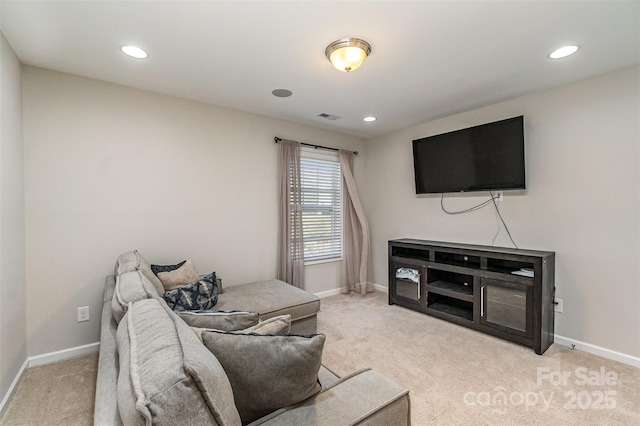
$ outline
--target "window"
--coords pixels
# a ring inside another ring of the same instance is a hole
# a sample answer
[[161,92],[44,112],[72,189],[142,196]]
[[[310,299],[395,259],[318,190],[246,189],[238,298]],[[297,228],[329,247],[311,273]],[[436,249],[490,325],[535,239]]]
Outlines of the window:
[[337,153],[321,151],[303,148],[301,155],[301,202],[304,254],[304,262],[310,262],[337,259],[342,259],[342,183],[341,169]]

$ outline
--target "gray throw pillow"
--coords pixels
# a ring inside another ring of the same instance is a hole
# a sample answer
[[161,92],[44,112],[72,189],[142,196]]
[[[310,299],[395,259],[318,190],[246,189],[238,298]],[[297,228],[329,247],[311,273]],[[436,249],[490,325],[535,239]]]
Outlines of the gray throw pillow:
[[206,328],[190,327],[202,342],[202,331],[233,331],[236,333],[246,334],[255,333],[266,335],[266,334],[273,335],[280,335],[290,333],[291,316],[287,314],[278,316],[262,321],[255,325],[241,330],[223,330],[214,328]]
[[231,384],[237,409],[244,425],[278,409],[300,402],[318,393],[321,387],[318,381],[318,372],[320,368],[325,336],[320,334],[306,336],[292,335],[279,335],[241,334],[210,331],[203,331],[202,336],[204,344],[216,357],[225,370]]
[[229,311],[203,310],[201,311],[190,311],[178,312],[179,317],[186,322],[186,324],[192,327],[214,329],[222,331],[233,331],[242,330],[259,324],[259,315],[257,312],[237,311]]
[[255,333],[262,334],[278,335],[282,334],[286,334],[290,332],[291,320],[291,315],[286,314],[270,318],[266,320],[260,322],[254,326],[242,330],[243,334]]

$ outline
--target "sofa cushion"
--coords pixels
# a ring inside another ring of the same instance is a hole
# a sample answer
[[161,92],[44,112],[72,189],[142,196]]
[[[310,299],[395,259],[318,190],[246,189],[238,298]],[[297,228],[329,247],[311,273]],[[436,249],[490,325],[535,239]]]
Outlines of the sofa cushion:
[[131,304],[116,333],[120,368],[117,387],[118,407],[122,421],[125,425],[150,424],[195,424],[240,425],[240,418],[235,407],[232,389],[224,370],[214,355],[203,346],[186,324],[182,321],[158,299],[147,299]]
[[216,309],[235,309],[259,312],[262,320],[285,314],[290,314],[293,321],[316,315],[320,308],[320,299],[312,294],[279,280],[271,280],[226,287],[224,293],[219,295]]
[[123,273],[133,271],[137,269],[139,263],[137,250],[133,250],[119,255],[116,261],[115,274],[117,276]]
[[199,279],[198,273],[193,263],[190,258],[180,267],[171,271],[161,272],[157,275],[163,286],[165,291],[169,291],[195,282]]
[[176,289],[164,292],[163,297],[171,309],[175,311],[202,310],[206,310],[212,308],[216,303],[218,298],[216,274],[214,272],[186,286],[180,287]]
[[227,374],[232,387],[237,409],[244,424],[280,408],[302,401],[319,392],[321,387],[318,382],[318,372],[320,368],[325,336],[320,334],[306,336],[290,335],[275,336],[271,335],[229,333],[212,331],[204,331],[202,335],[204,344],[217,358]]
[[156,275],[157,275],[162,272],[169,272],[177,269],[187,262],[185,260],[173,265],[158,265],[152,264],[150,265],[152,272]]
[[150,263],[136,250],[122,254],[118,258],[116,264],[116,269],[115,274],[116,276],[126,272],[130,272],[136,270],[141,270],[155,288],[158,294],[162,295],[164,291],[164,288],[158,277],[152,272]]
[[177,312],[178,316],[186,322],[186,324],[192,327],[216,329],[222,331],[231,331],[242,330],[253,326],[259,324],[259,314],[255,312],[239,311],[221,311],[217,310],[213,311],[207,310],[201,311],[189,311]]
[[[281,316],[275,317],[262,321],[255,325],[247,328],[235,331],[236,330],[232,330],[236,333],[247,334],[254,333],[261,334],[280,335],[289,333],[291,324],[291,319],[290,315],[283,315]],[[202,340],[202,331],[225,331],[220,329],[210,328],[191,327],[194,332],[199,339]]]
[[119,323],[126,312],[130,302],[134,302],[145,299],[154,298],[159,298],[155,288],[143,273],[139,270],[132,270],[134,271],[124,273],[116,277],[116,282],[111,305],[114,319]]

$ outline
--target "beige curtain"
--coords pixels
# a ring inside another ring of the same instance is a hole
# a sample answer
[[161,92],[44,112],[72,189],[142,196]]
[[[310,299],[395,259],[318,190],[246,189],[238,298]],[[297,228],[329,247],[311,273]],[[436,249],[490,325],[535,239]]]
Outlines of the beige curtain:
[[346,190],[344,194],[344,255],[346,267],[347,283],[347,292],[359,291],[364,295],[367,291],[367,278],[370,240],[369,226],[361,204],[352,171],[354,153],[348,151],[340,150],[339,157]]
[[279,179],[280,190],[279,209],[279,233],[277,278],[299,288],[304,288],[304,257],[302,223],[301,198],[300,157],[301,145],[297,142],[286,140],[280,140],[280,156]]

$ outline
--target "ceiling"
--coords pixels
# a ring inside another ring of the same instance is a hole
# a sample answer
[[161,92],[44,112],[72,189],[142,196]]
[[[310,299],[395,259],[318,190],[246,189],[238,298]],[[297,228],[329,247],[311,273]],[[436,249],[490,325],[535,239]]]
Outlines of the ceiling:
[[[0,28],[22,63],[239,110],[324,128],[364,138],[370,138],[424,122],[640,63],[640,1],[221,1],[0,1]],[[337,72],[323,55],[327,45],[342,37],[361,37],[372,45],[372,53],[359,70],[348,73]],[[578,44],[582,47],[574,56],[551,61],[546,54],[565,44]],[[135,60],[120,53],[119,46],[135,43],[151,54],[147,60]],[[291,89],[293,96],[281,99],[270,94],[275,89]],[[342,117],[334,122],[318,116],[321,112]],[[379,120],[368,124],[361,119],[372,114]]]

